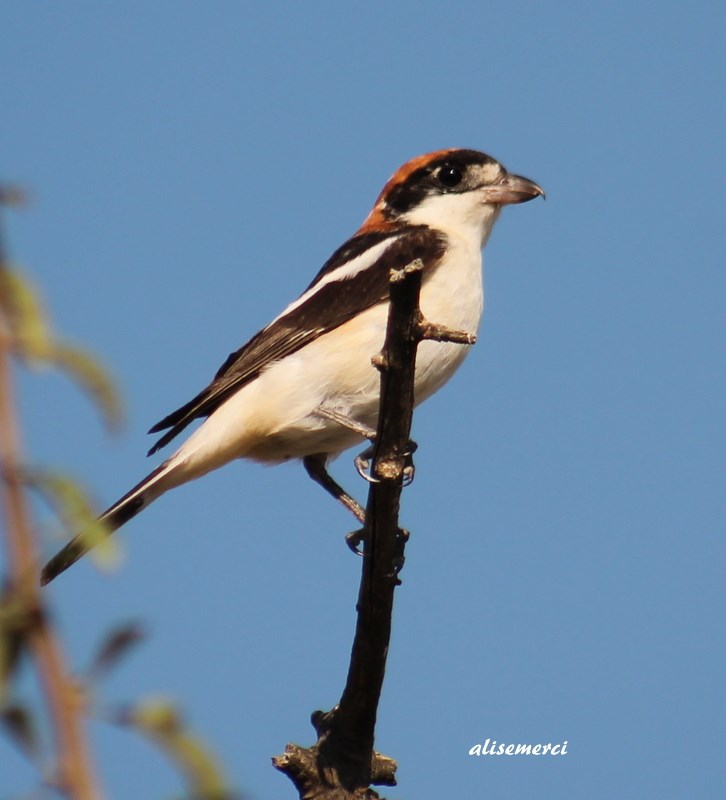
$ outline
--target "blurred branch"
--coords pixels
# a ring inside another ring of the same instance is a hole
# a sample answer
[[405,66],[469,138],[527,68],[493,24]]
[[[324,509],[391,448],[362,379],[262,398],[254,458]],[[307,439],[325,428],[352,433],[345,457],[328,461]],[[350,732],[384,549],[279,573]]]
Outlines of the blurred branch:
[[[4,303],[0,308],[0,476],[2,483],[2,498],[6,524],[5,536],[8,555],[10,590],[13,598],[24,611],[27,622],[24,639],[32,655],[50,711],[57,751],[58,772],[57,786],[66,796],[75,800],[99,800],[102,796],[92,769],[82,721],[82,703],[77,689],[67,670],[61,648],[50,624],[38,587],[38,567],[32,530],[21,478],[21,452],[19,428],[13,397],[10,358],[13,351],[12,320],[7,317],[7,309]],[[0,228],[0,278],[6,284],[9,271]],[[19,192],[0,187],[0,201],[19,196]]]
[[429,323],[422,318],[419,308],[422,263],[414,262],[403,270],[391,272],[389,319],[383,351],[373,362],[381,371],[381,398],[371,473],[374,481],[370,487],[366,511],[362,573],[357,606],[358,617],[347,680],[339,704],[329,712],[315,712],[311,718],[319,739],[311,749],[288,744],[284,754],[273,759],[273,764],[293,781],[302,800],[369,800],[380,797],[369,785],[395,785],[396,762],[374,751],[375,724],[389,646],[394,593],[404,561],[404,548],[408,534],[398,526],[401,490],[412,471],[410,434],[414,402],[414,376],[417,347],[423,338],[473,345],[473,335]]

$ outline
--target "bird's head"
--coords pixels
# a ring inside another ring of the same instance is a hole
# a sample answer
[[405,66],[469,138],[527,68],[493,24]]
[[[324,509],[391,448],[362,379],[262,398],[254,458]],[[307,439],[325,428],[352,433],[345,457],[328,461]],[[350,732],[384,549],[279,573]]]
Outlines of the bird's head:
[[467,236],[478,236],[483,245],[502,206],[525,202],[540,196],[544,197],[544,190],[531,180],[510,173],[496,160],[482,152],[465,149],[448,149],[433,152],[413,159],[398,169],[384,187],[371,213],[366,220],[361,230],[385,229],[403,224],[412,225],[424,225],[447,232]]

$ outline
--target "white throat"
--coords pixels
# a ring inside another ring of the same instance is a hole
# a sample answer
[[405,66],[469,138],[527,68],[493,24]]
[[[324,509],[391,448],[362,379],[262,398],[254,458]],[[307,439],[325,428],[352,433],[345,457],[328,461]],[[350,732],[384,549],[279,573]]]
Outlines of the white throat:
[[471,244],[476,243],[477,248],[483,248],[499,215],[501,207],[490,203],[483,203],[477,192],[467,192],[460,194],[435,195],[428,197],[415,208],[404,215],[405,221],[412,224],[426,225],[432,228],[466,240]]

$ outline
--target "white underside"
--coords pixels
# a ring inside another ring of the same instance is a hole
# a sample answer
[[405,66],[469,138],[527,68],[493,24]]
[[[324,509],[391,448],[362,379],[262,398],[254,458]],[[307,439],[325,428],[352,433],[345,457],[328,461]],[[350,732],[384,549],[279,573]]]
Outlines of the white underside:
[[[321,405],[375,427],[379,402],[380,374],[371,364],[371,357],[380,351],[384,340],[388,311],[387,304],[380,304],[276,363],[222,404],[189,438],[167,462],[167,468],[155,483],[154,496],[240,457],[273,464],[322,452],[333,456],[362,441],[361,437],[338,424],[315,414]],[[483,309],[483,287],[480,242],[453,236],[446,256],[422,286],[420,304],[423,315],[429,321],[473,333],[477,332]],[[468,354],[469,346],[425,341],[418,346],[415,387],[416,403],[422,402],[447,382]]]

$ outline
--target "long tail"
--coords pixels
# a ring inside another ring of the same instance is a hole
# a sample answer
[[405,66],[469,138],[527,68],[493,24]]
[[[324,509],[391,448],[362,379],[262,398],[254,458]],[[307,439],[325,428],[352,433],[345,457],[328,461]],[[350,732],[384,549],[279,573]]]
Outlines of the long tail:
[[[99,520],[104,522],[109,533],[117,530],[162,494],[171,486],[163,480],[171,473],[175,464],[173,459],[169,459],[153,471],[101,515]],[[41,573],[40,584],[44,586],[71,566],[93,547],[95,543],[86,533],[82,532],[76,536],[57,554],[46,564]]]

